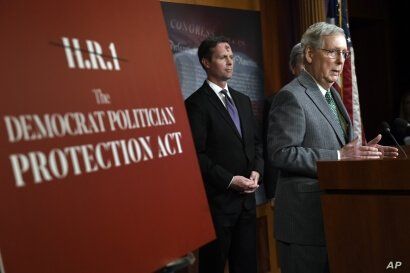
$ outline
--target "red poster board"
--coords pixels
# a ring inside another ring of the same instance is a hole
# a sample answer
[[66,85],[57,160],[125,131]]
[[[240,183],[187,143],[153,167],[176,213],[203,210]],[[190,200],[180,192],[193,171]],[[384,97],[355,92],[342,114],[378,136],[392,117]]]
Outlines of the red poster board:
[[43,273],[86,272],[150,272],[181,256],[214,238],[214,233],[181,94],[158,1],[99,1],[93,0],[71,1],[35,1],[12,0],[0,2],[0,76],[0,163],[0,253],[5,273],[39,272]]

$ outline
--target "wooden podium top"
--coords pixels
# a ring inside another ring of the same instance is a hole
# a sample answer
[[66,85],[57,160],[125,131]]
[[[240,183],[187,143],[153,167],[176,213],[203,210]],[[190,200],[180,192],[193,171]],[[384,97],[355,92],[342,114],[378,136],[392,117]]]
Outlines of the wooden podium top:
[[320,188],[324,190],[410,190],[410,159],[385,159],[383,160],[361,160],[339,161],[322,161],[318,162],[318,175],[320,183]]
[[[319,186],[326,191],[321,198],[330,269],[332,273],[365,273],[369,272],[376,273],[385,273],[391,270],[395,272],[409,272],[410,235],[409,237],[410,223],[409,217],[404,217],[410,209],[410,159],[386,159],[380,160],[330,161],[318,162]],[[408,149],[406,154],[410,154]]]

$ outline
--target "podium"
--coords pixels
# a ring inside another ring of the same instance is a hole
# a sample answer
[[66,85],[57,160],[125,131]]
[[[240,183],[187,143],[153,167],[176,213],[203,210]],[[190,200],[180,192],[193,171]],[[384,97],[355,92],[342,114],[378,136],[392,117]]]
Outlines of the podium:
[[324,192],[322,196],[322,207],[330,267],[331,273],[360,273],[410,272],[410,160],[401,159],[391,160],[384,160],[329,161],[318,162],[319,185]]

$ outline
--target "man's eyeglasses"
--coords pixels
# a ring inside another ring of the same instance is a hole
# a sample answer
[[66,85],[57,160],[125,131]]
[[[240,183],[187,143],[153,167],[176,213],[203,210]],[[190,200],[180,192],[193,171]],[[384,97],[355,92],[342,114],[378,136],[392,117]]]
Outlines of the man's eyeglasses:
[[350,54],[350,51],[339,50],[335,49],[329,50],[330,49],[319,48],[324,51],[325,51],[327,56],[333,59],[337,58],[341,53],[344,58],[345,59],[349,58]]

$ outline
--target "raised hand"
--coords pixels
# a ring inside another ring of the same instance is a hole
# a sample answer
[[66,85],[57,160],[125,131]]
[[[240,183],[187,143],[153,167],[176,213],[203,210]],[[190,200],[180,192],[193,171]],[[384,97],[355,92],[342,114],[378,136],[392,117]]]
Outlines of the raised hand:
[[340,159],[342,160],[353,159],[380,159],[382,156],[382,152],[379,151],[378,148],[371,146],[363,146],[358,143],[358,138],[355,139],[344,146],[339,150],[340,154]]
[[380,134],[373,139],[367,143],[367,146],[377,148],[379,152],[383,153],[382,154],[381,157],[393,158],[397,158],[398,156],[398,149],[394,147],[390,146],[385,146],[377,144],[381,141],[382,135]]

